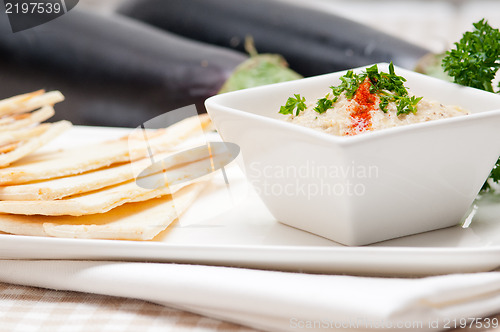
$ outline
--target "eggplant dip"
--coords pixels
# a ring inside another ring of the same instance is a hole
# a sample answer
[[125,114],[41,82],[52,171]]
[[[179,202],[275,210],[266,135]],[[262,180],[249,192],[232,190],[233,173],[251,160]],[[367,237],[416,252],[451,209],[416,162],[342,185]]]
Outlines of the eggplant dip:
[[342,77],[340,85],[330,87],[331,91],[323,98],[319,99],[315,104],[307,104],[306,99],[297,94],[288,99],[285,105],[280,108],[280,113],[288,116],[286,121],[325,132],[330,134],[342,136],[351,136],[376,130],[446,118],[467,115],[467,111],[457,106],[442,105],[438,102],[411,95],[404,85],[405,78],[395,75],[394,68],[391,62],[388,73],[379,72],[376,64],[360,74],[349,71]]

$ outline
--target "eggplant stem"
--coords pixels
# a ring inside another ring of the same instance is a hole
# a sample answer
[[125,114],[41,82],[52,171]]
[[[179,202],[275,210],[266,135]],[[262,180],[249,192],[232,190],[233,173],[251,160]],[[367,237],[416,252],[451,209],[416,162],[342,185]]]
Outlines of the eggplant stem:
[[245,38],[245,49],[248,54],[252,57],[257,56],[258,54],[257,50],[256,50],[253,37],[251,35],[247,35]]

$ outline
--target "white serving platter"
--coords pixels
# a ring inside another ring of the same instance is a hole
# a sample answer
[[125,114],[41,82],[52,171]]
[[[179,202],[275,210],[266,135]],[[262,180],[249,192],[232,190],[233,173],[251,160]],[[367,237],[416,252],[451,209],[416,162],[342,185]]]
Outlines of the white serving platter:
[[[468,272],[489,271],[500,267],[500,196],[487,196],[477,201],[478,209],[468,227],[458,226],[359,247],[346,247],[321,237],[281,224],[272,217],[244,177],[238,166],[234,163],[226,169],[229,182],[227,186],[220,171],[214,177],[213,182],[201,195],[191,208],[156,241],[142,242],[132,241],[48,238],[0,234],[0,259],[64,259],[148,261],[229,266],[263,269],[320,273],[333,273],[367,275],[413,276]],[[79,145],[118,137],[127,133],[127,129],[77,126],[46,147],[48,149]]]

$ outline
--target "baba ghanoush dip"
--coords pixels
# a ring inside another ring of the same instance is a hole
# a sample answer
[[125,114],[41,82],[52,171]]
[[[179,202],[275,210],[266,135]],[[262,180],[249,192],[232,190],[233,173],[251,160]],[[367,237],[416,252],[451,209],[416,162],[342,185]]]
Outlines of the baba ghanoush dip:
[[331,91],[323,98],[319,99],[315,104],[306,102],[305,98],[297,94],[287,100],[286,104],[280,108],[280,113],[288,116],[286,121],[325,132],[330,134],[342,136],[351,136],[376,130],[446,118],[467,115],[467,111],[457,106],[442,105],[438,102],[411,95],[404,85],[405,78],[395,75],[392,62],[389,67],[389,73],[378,72],[376,64],[360,74],[349,71],[342,77],[340,85],[330,87]]

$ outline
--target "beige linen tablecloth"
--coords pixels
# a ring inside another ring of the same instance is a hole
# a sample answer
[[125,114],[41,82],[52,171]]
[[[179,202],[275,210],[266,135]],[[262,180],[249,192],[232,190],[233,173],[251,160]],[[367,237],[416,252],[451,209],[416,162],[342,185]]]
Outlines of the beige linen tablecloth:
[[[178,310],[144,301],[124,298],[65,291],[57,291],[39,288],[0,283],[0,331],[48,331],[52,332],[61,331],[145,331],[214,332],[257,332],[257,330]],[[467,328],[460,331],[482,331],[488,329]],[[490,317],[500,319],[500,314]],[[489,331],[500,331],[500,328],[496,328]]]
[[[0,260],[0,304],[0,331],[222,331],[257,331],[236,325],[169,308],[179,308],[270,331],[311,331],[334,330],[334,328],[299,326],[298,322],[327,320],[336,323],[363,318],[371,325],[365,331],[377,328],[377,321],[384,321],[385,330],[397,330],[393,324],[404,322],[420,322],[421,327],[404,330],[439,331],[431,322],[442,324],[451,317],[472,318],[484,324],[487,316],[497,313],[500,306],[500,272],[461,274],[423,278],[381,278],[332,275],[318,275],[196,265],[100,261],[54,261]],[[487,330],[474,324],[472,330]],[[499,314],[491,317],[489,321],[500,319]],[[339,330],[356,330],[347,327]],[[33,286],[16,286],[12,284]]]
[[[70,331],[120,331],[124,332],[135,331],[153,332],[157,331],[166,332],[170,331],[189,332],[257,332],[257,330],[175,309],[139,300],[66,291],[57,291],[39,288],[0,283],[0,331],[39,331],[43,332]],[[500,331],[500,328],[490,329],[466,328],[459,331]],[[489,318],[500,319],[500,313]]]
[[20,331],[25,332],[38,331],[42,332],[73,331],[118,331],[122,332],[135,331],[153,332],[157,331],[166,332],[170,331],[189,332],[253,332],[258,330],[248,328],[152,303],[139,300],[67,291],[58,291],[40,288],[0,283],[0,332],[7,332]]

